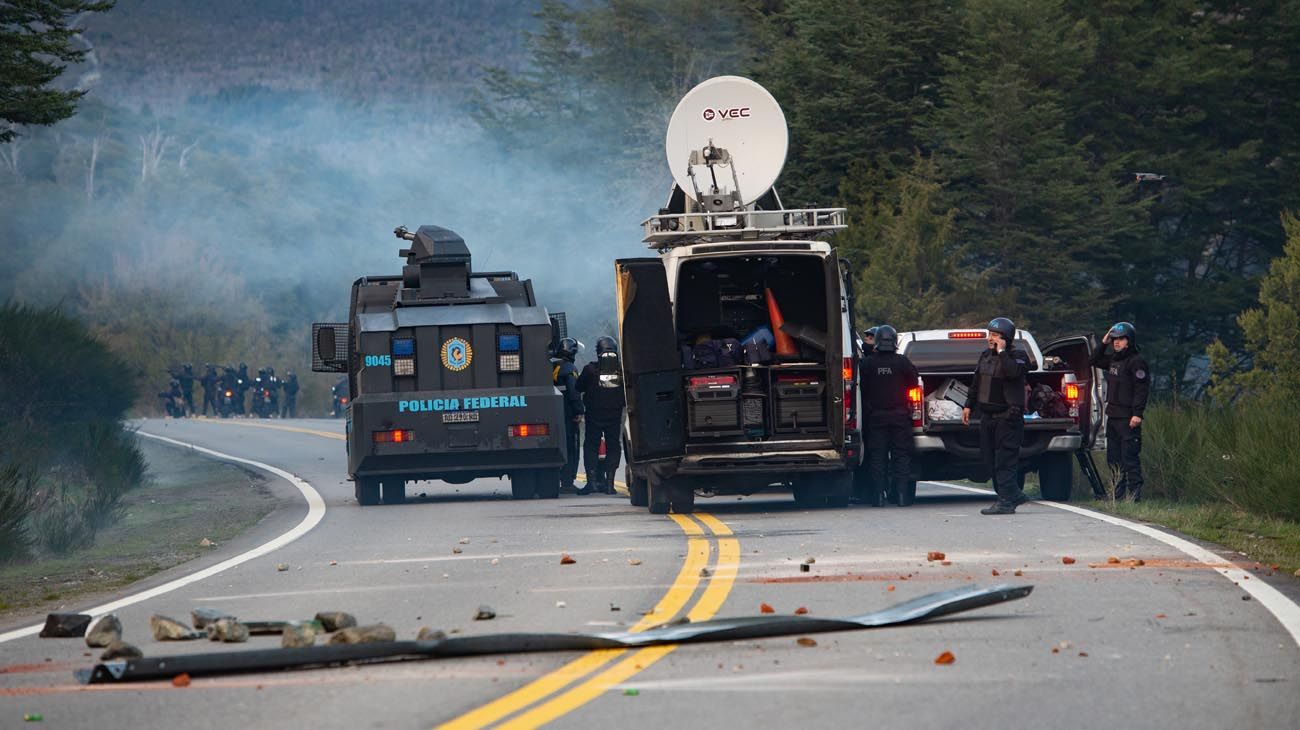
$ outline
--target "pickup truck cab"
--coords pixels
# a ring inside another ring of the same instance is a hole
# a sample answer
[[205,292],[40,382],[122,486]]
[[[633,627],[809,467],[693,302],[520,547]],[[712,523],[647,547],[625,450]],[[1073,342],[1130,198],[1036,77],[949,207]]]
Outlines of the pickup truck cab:
[[[1014,345],[1028,353],[1031,369],[1027,376],[1024,441],[1020,451],[1022,480],[1026,472],[1037,472],[1043,499],[1068,502],[1071,492],[1076,454],[1093,446],[1101,423],[1102,379],[1089,364],[1089,357],[1096,345],[1091,335],[1077,335],[1058,339],[1041,348],[1029,331],[1017,330]],[[970,425],[962,424],[961,409],[974,379],[974,369],[981,351],[986,348],[987,331],[975,329],[940,329],[898,333],[898,351],[912,361],[920,375],[918,386],[911,390],[914,442],[913,475],[916,480],[967,479],[984,483],[992,477],[983,461],[979,447],[978,410],[972,412]]]

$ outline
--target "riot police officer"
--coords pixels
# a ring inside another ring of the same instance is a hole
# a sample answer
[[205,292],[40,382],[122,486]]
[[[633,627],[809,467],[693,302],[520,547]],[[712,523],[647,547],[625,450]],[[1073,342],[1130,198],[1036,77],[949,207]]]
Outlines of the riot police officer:
[[217,374],[215,366],[211,363],[205,364],[205,372],[200,381],[203,392],[203,403],[202,414],[206,417],[210,405],[214,415],[219,415],[219,411],[217,406],[216,395],[219,384],[219,377]]
[[267,379],[266,368],[261,368],[251,383],[252,397],[250,408],[251,415],[264,418],[267,417],[266,406],[269,399],[266,392]]
[[866,499],[876,507],[884,506],[887,489],[901,506],[911,505],[915,493],[909,488],[911,456],[913,442],[911,412],[907,390],[919,386],[919,372],[906,356],[897,353],[897,331],[888,324],[869,330],[867,334],[873,334],[874,350],[862,361],[861,372],[864,401],[867,405],[867,445],[872,488]]
[[1115,487],[1115,499],[1123,499],[1129,494],[1135,502],[1141,500],[1143,481],[1140,459],[1141,443],[1141,426],[1149,392],[1150,373],[1147,363],[1137,348],[1135,326],[1128,322],[1118,322],[1103,337],[1103,346],[1094,353],[1091,361],[1092,367],[1105,369],[1107,387],[1106,410],[1107,460],[1113,472],[1119,474]]
[[580,348],[578,341],[573,338],[567,337],[561,339],[551,360],[554,386],[560,391],[564,401],[565,421],[565,443],[566,461],[561,472],[560,492],[571,494],[579,493],[574,483],[576,478],[580,453],[580,440],[581,426],[585,409],[581,395],[577,389],[577,370],[574,362]]
[[[1030,368],[1028,354],[1014,346],[1016,329],[1012,320],[998,316],[988,323],[988,347],[979,357],[970,394],[979,413],[980,446],[985,464],[991,471],[997,498],[996,504],[980,511],[986,515],[1015,514],[1016,507],[1028,501],[1019,483],[1019,452],[1023,443],[1024,413],[1026,398],[1026,375]],[[969,425],[972,409],[969,404],[963,410],[963,423]]]
[[246,394],[252,384],[246,363],[240,362],[237,374],[237,385],[235,395],[235,410],[240,416],[246,413],[245,402]]
[[872,327],[862,332],[863,354],[864,358],[872,354],[876,349],[876,340],[878,333],[879,327]]
[[[583,458],[588,484],[579,493],[601,492],[614,495],[614,480],[621,457],[621,428],[626,403],[616,342],[611,336],[601,336],[596,343],[597,360],[586,364],[577,380],[577,389],[582,395],[585,412],[585,429],[583,447]],[[599,465],[599,451],[602,437],[606,447],[606,456],[603,468]]]
[[268,402],[266,406],[268,413],[268,417],[278,417],[280,410],[280,390],[282,386],[282,382],[276,375],[273,367],[269,366],[266,369],[266,380],[263,386],[267,392]]
[[185,363],[182,367],[180,373],[175,376],[179,382],[182,392],[187,415],[192,416],[195,412],[195,408],[193,402],[193,388],[196,377],[194,372],[192,363]]
[[296,398],[300,388],[295,372],[292,369],[286,372],[286,378],[283,383],[284,399],[281,407],[280,418],[296,418]]

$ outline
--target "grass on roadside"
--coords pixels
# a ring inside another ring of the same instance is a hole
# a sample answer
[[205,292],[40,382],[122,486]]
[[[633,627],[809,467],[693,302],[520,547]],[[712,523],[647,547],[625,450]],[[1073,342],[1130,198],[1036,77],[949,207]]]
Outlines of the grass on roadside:
[[90,594],[111,591],[194,558],[212,548],[200,546],[203,539],[222,544],[259,521],[277,505],[260,476],[239,467],[139,438],[139,446],[148,461],[152,480],[122,498],[122,520],[100,531],[91,546],[60,555],[37,554],[31,560],[0,566],[0,619],[7,615],[57,609],[76,603]]

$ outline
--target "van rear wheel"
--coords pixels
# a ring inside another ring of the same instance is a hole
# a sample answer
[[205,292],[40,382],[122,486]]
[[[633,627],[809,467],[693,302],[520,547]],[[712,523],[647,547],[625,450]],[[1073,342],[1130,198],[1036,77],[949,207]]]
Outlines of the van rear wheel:
[[355,497],[359,505],[364,506],[371,506],[379,504],[380,500],[380,483],[378,479],[365,477],[356,477],[354,480],[354,491]]
[[693,513],[695,493],[690,482],[680,479],[674,479],[669,484],[670,505],[673,513],[680,514],[688,514]]
[[1073,484],[1073,461],[1071,453],[1051,453],[1042,455],[1038,472],[1041,492],[1043,499],[1051,501],[1068,502],[1070,498]]

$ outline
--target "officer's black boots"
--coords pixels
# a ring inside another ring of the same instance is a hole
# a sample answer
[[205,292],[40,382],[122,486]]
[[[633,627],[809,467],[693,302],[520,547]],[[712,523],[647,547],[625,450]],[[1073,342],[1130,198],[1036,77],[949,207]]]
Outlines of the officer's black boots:
[[1010,515],[1015,514],[1016,506],[1014,503],[1006,502],[1000,500],[991,506],[981,510],[981,514],[986,515]]

